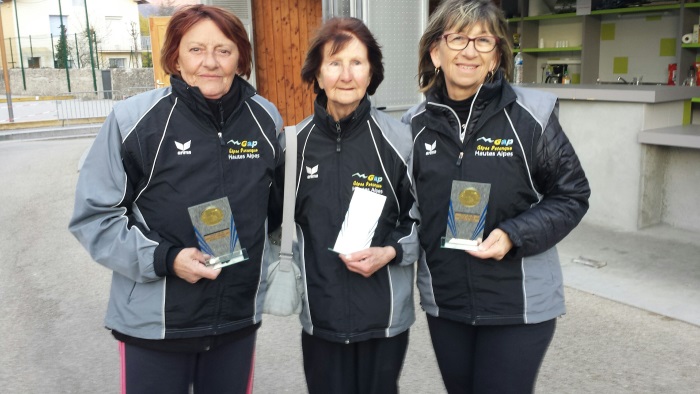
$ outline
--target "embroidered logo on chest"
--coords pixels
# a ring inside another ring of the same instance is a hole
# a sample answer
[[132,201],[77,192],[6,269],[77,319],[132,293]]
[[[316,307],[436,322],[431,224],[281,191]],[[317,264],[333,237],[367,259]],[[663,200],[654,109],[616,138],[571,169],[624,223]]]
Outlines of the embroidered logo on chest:
[[353,173],[352,178],[353,178],[352,185],[353,189],[356,188],[363,188],[378,194],[383,194],[383,177],[372,174],[367,175],[363,173]]
[[431,155],[435,155],[437,153],[436,148],[436,141],[435,141],[431,144],[425,143],[426,155],[427,156]]
[[175,140],[175,144],[177,149],[178,150],[177,155],[181,156],[182,155],[191,155],[191,151],[189,150],[191,146],[191,140],[184,143],[181,143]]
[[319,165],[317,165],[312,167],[306,166],[307,178],[308,179],[317,179],[319,175],[318,174]]
[[501,138],[494,139],[482,136],[476,139],[477,143],[475,152],[475,156],[488,157],[510,157],[514,156],[513,148],[514,140]]
[[228,148],[228,156],[229,160],[260,159],[260,150],[257,146],[259,141],[245,140],[241,141],[235,140],[230,140],[225,144],[234,146]]

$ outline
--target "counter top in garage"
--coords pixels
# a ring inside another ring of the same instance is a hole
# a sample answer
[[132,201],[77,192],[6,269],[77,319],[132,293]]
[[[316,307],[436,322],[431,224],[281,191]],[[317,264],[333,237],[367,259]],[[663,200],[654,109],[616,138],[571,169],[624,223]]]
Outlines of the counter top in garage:
[[694,87],[659,85],[635,85],[613,84],[592,84],[590,85],[580,84],[561,85],[557,84],[523,84],[521,85],[515,85],[529,88],[534,88],[555,94],[560,100],[578,100],[601,101],[623,102],[642,103],[660,103],[693,99],[695,97],[700,97],[700,87]]

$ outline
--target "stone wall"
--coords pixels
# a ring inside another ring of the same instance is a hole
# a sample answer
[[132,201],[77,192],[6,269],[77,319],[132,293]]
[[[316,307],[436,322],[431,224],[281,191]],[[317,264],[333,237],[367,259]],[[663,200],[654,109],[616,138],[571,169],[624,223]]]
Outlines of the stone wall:
[[[69,93],[65,69],[56,69],[44,68],[42,69],[25,69],[26,91],[24,87],[21,69],[10,69],[10,84],[13,96],[51,96]],[[95,70],[95,78],[98,91],[107,90],[116,90],[121,92],[125,95],[132,95],[131,91],[142,91],[147,88],[154,87],[153,68],[142,68],[138,69],[107,69],[111,72],[112,80],[112,89],[103,88],[102,70]],[[69,69],[71,93],[94,91],[92,71],[88,69]],[[0,98],[4,97],[5,88],[4,79],[0,75]]]
[[129,96],[154,87],[154,76],[152,68],[135,68],[133,69],[111,69],[112,73],[112,90],[117,91]]

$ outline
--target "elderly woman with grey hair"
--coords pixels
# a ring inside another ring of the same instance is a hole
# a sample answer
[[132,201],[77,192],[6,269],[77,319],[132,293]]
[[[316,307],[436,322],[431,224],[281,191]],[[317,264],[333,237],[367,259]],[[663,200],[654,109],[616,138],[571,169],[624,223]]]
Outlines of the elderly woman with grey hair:
[[[296,256],[301,260],[306,292],[301,319],[303,328],[302,345],[306,381],[310,393],[395,393],[408,343],[408,331],[415,319],[413,299],[414,265],[418,254],[417,225],[409,171],[410,130],[407,126],[372,107],[368,95],[374,94],[384,75],[380,47],[368,28],[357,18],[333,18],[326,22],[312,41],[302,71],[302,79],[314,87],[317,97],[314,104],[314,114],[299,125],[298,165],[295,218],[299,243]],[[359,212],[352,210],[359,195],[366,201],[377,201],[372,231],[364,231],[361,244],[342,249],[336,242],[340,232],[347,229],[346,223],[367,218],[372,210],[368,205],[361,205]]]

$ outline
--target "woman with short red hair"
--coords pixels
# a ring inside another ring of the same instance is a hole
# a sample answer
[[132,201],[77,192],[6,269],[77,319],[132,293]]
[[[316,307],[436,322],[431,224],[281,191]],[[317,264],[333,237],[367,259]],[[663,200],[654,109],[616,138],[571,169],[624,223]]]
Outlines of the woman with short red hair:
[[[69,228],[96,261],[113,271],[111,293],[105,324],[119,342],[122,365],[122,393],[246,393],[252,391],[253,355],[266,287],[265,277],[271,258],[266,234],[281,222],[282,147],[277,140],[283,124],[278,110],[241,77],[251,73],[251,45],[241,21],[234,14],[216,7],[197,5],[178,10],[169,22],[162,54],[163,69],[170,74],[171,87],[146,92],[116,105],[100,131],[84,163],[77,186],[75,209]],[[214,251],[209,244],[224,238],[228,247],[247,251],[247,259],[225,267],[212,265]],[[197,233],[197,222],[206,223],[213,232]]]

